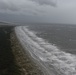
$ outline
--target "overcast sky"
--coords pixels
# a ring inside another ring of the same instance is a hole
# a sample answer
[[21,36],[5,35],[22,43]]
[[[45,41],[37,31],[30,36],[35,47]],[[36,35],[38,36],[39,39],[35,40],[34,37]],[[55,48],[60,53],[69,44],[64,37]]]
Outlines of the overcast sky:
[[42,23],[40,22],[44,23],[42,22],[46,23],[44,22],[49,23],[63,23],[76,24],[76,0],[0,0],[0,21],[4,21],[15,22],[19,22],[23,23],[28,22],[38,22]]

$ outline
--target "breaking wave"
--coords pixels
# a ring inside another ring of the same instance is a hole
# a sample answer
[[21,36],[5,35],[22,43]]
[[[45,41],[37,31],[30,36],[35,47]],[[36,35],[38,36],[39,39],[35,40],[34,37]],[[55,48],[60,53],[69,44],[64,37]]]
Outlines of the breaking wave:
[[51,69],[53,65],[53,68],[58,74],[55,75],[76,75],[76,56],[72,54],[68,53],[65,52],[60,50],[59,48],[58,50],[58,47],[51,44],[47,42],[43,39],[39,37],[38,37],[31,31],[26,27],[24,26],[18,26],[20,27],[16,27],[15,30],[16,34],[22,45],[30,54],[34,59],[40,61],[44,67],[45,67],[48,72],[49,75],[51,75]]

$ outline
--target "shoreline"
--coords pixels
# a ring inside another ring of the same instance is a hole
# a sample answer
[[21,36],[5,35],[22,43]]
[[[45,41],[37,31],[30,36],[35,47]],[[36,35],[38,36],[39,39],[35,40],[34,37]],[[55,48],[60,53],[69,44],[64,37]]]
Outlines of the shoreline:
[[[28,55],[26,51],[24,53],[24,50],[20,44],[20,43],[17,38],[15,32],[13,32],[11,36],[13,37],[11,38],[13,42],[11,43],[15,46],[12,47],[13,52],[15,55],[17,64],[20,65],[18,66],[22,68],[19,70],[23,71],[24,74],[22,75],[26,74],[24,75],[43,75],[43,74],[39,68],[36,64],[37,63],[34,63]],[[15,48],[15,49],[14,50],[14,48]]]
[[[43,75],[43,74],[40,69],[36,64],[36,63],[33,62],[26,52],[24,54],[23,49],[18,40],[15,33],[13,28],[15,27],[9,26],[2,26],[4,27],[0,27],[0,32],[2,39],[0,38],[1,42],[2,41],[0,45],[3,46],[1,47],[0,48],[1,49],[2,48],[2,50],[0,51],[0,54],[3,54],[1,55],[0,59],[3,59],[1,60],[0,61],[0,65],[2,65],[1,69],[0,70],[0,74],[3,75]],[[3,53],[1,51],[3,51],[5,51]],[[6,62],[7,60],[7,64]]]

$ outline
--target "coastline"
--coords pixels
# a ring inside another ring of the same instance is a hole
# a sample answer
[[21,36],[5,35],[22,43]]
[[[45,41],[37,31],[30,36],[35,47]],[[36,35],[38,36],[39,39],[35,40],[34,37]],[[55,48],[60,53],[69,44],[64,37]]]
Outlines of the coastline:
[[36,64],[37,63],[34,63],[31,59],[31,57],[30,59],[26,52],[24,54],[23,49],[18,40],[14,31],[14,26],[2,26],[4,27],[0,27],[0,75],[43,75],[43,74],[40,69]]
[[13,45],[12,48],[14,55],[16,59],[16,61],[17,65],[21,68],[19,70],[21,71],[21,75],[43,75],[43,74],[39,68],[36,64],[36,63],[33,62],[26,52],[24,52],[22,47],[19,42],[16,36],[15,32],[14,32],[12,33],[11,34],[11,44]]

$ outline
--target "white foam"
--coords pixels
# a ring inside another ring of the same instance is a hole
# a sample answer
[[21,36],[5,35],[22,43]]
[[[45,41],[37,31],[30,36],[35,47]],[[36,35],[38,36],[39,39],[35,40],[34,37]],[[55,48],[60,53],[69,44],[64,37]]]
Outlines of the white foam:
[[36,59],[39,60],[45,63],[44,67],[46,64],[47,63],[48,63],[47,67],[45,68],[49,69],[49,73],[50,72],[50,68],[52,67],[48,66],[49,65],[51,64],[55,69],[56,71],[60,71],[61,74],[68,75],[76,75],[76,56],[72,54],[64,52],[60,50],[55,46],[50,44],[51,43],[45,42],[45,40],[39,37],[38,37],[31,31],[24,26],[18,26],[20,27],[16,27],[15,30],[16,34],[20,41],[24,48],[25,46],[26,50],[27,50],[33,55],[31,56],[35,58],[35,56],[39,58]]

